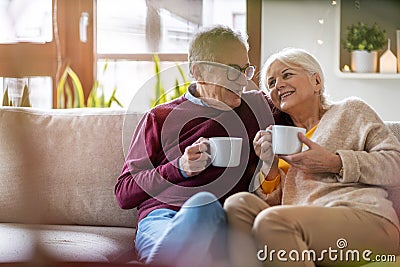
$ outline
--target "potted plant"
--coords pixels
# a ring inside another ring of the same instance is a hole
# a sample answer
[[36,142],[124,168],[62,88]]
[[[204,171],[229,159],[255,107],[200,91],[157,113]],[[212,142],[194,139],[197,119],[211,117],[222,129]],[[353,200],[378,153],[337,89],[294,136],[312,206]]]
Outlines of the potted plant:
[[351,53],[351,67],[352,71],[357,72],[376,72],[377,70],[378,51],[382,49],[386,43],[386,31],[380,28],[376,22],[371,27],[362,22],[358,22],[347,27],[346,36],[344,43],[344,48]]
[[[82,85],[78,76],[72,69],[69,65],[67,65],[58,83],[57,90],[57,108],[81,108],[85,107],[92,108],[107,108],[111,107],[112,103],[114,102],[121,107],[123,107],[122,103],[115,96],[117,88],[115,86],[109,99],[105,98],[104,86],[97,80],[94,83],[88,97],[87,104],[85,106],[84,99],[84,94],[83,90]],[[105,64],[103,71],[103,75],[107,69],[108,64]],[[73,87],[72,90],[69,84],[68,80],[70,80]]]
[[154,53],[153,58],[155,68],[156,82],[154,89],[154,97],[151,101],[151,107],[154,107],[160,104],[166,103],[179,97],[185,93],[190,85],[190,81],[186,77],[184,72],[180,65],[176,64],[178,70],[183,81],[183,83],[180,82],[178,78],[175,78],[175,85],[173,90],[168,90],[166,91],[164,86],[162,83],[161,78],[160,61],[158,55]]

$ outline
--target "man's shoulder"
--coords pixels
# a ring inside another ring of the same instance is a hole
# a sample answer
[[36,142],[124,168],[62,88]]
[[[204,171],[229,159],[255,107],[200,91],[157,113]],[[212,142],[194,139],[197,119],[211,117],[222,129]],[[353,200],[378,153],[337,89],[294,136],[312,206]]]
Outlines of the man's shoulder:
[[268,100],[269,99],[268,95],[264,92],[260,90],[250,90],[252,91],[247,91],[243,92],[242,96],[242,100],[247,103],[251,105],[266,105],[270,106],[270,104]]
[[260,90],[250,90],[248,91],[244,91],[242,95],[243,97],[247,97],[251,98],[252,97],[256,97],[260,98],[260,97],[264,98],[266,97],[266,93],[264,91]]
[[150,109],[149,113],[151,113],[155,115],[166,115],[181,105],[182,103],[187,101],[187,99],[183,96],[181,96],[178,98],[162,104],[160,104]]

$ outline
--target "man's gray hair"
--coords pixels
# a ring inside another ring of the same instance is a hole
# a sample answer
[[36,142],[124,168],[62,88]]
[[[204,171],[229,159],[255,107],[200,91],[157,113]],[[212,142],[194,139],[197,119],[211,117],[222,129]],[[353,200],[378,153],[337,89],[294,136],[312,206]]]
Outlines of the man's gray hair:
[[204,29],[195,34],[189,46],[189,52],[188,59],[190,64],[197,61],[208,61],[215,62],[215,58],[217,53],[224,47],[225,41],[229,41],[234,40],[241,42],[246,48],[248,52],[249,46],[247,41],[248,37],[247,35],[234,30],[226,26],[219,25]]

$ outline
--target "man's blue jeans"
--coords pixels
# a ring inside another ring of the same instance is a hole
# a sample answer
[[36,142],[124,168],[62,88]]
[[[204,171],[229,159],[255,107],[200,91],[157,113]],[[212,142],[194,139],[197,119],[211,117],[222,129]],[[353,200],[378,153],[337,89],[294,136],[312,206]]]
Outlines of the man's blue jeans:
[[226,239],[226,219],[224,209],[213,194],[206,192],[200,192],[188,199],[178,212],[168,209],[158,209],[151,212],[143,219],[139,222],[137,231],[135,244],[140,260],[148,264],[167,266],[210,266],[214,258],[225,257]]

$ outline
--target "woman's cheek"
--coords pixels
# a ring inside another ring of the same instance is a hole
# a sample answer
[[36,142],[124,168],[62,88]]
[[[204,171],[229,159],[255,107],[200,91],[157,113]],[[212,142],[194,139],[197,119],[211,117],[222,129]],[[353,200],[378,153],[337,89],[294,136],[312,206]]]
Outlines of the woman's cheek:
[[272,90],[270,94],[271,98],[271,99],[273,103],[276,107],[280,107],[280,98],[278,94],[278,91],[277,90],[273,90],[273,92]]

